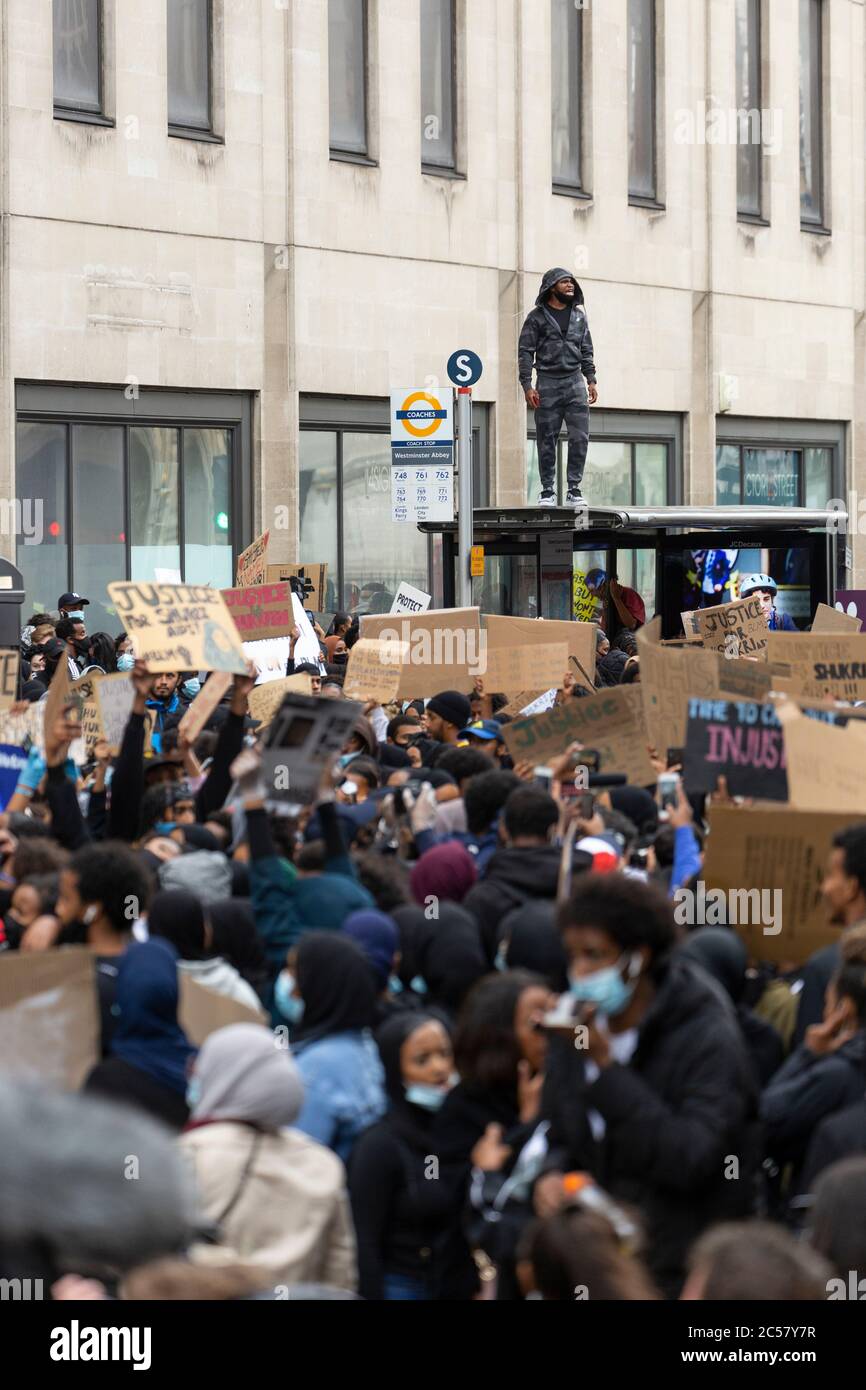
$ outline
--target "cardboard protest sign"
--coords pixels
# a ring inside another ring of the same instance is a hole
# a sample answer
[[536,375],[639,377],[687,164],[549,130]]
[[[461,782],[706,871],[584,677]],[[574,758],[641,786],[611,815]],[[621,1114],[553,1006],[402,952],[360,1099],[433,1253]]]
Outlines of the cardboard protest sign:
[[4,811],[15,791],[20,775],[28,761],[27,755],[23,748],[5,744],[0,744],[0,811]]
[[17,696],[17,690],[19,666],[19,650],[0,649],[0,710],[6,709],[15,703]]
[[31,744],[40,750],[44,750],[44,701],[28,705],[24,711],[14,713],[10,710],[0,712],[0,742],[28,748]]
[[[347,700],[322,700],[293,693],[284,701],[271,723],[262,757],[262,776],[267,790],[267,804],[277,809],[286,805],[307,805],[317,798],[323,777],[341,751],[361,712],[361,704]],[[262,688],[263,693],[272,689],[271,685]]]
[[776,712],[783,731],[787,770],[788,795],[791,805],[804,810],[835,812],[846,811],[859,817],[863,815],[866,772],[866,728],[860,721],[852,720],[843,728],[809,718],[790,700],[777,705]]
[[431,596],[403,581],[400,586],[391,609],[391,614],[413,614],[427,611],[432,601]]
[[288,662],[292,654],[291,638],[286,637],[254,642],[243,642],[243,649],[245,656],[254,663],[257,673],[257,684],[285,678]]
[[855,615],[850,615],[826,604],[819,602],[811,627],[812,634],[842,633],[859,633],[862,629],[862,620]]
[[579,741],[584,747],[598,750],[600,754],[600,770],[604,773],[622,773],[634,785],[645,786],[656,782],[656,775],[647,751],[648,740],[639,685],[613,687],[583,699],[570,699],[542,714],[517,719],[503,727],[502,736],[515,763],[524,761],[542,765],[563,754],[572,742]]
[[684,633],[687,640],[701,642],[701,636],[697,621],[697,610],[689,610],[681,613],[681,617]]
[[[521,646],[534,647],[565,642],[568,648],[568,654],[579,662],[590,681],[594,682],[596,665],[596,627],[591,623],[511,617],[490,614],[484,617],[488,649]],[[523,687],[540,692],[554,682],[533,677]],[[572,672],[580,684],[586,684],[585,679],[571,661]],[[490,694],[500,692],[485,678],[485,691]],[[563,671],[555,678],[557,686],[561,685]]]
[[236,586],[241,587],[260,584],[266,579],[267,555],[270,531],[266,531],[256,538],[246,550],[239,556],[236,571]]
[[251,718],[260,722],[262,728],[268,727],[279,709],[286,694],[293,693],[310,696],[313,682],[308,674],[301,674],[266,683],[253,689],[248,697],[249,713]]
[[41,1081],[66,1090],[78,1090],[99,1058],[100,1027],[94,956],[87,947],[66,947],[45,952],[5,952],[0,967],[0,1074]]
[[567,673],[573,670],[568,661],[568,647],[562,641],[531,646],[488,646],[486,658],[486,670],[483,678],[485,693],[499,693],[508,694],[529,688],[532,682],[545,687],[557,689],[562,686]]
[[715,791],[719,776],[726,776],[729,794],[756,797],[768,801],[786,801],[788,796],[787,778],[785,774],[782,730],[772,705],[743,701],[690,699],[689,703],[683,769],[683,781],[690,791]]
[[269,564],[266,569],[263,581],[269,584],[280,584],[287,583],[293,578],[303,580],[308,587],[303,601],[304,607],[316,613],[323,613],[326,605],[328,564],[293,564],[281,565]]
[[289,635],[295,627],[291,586],[286,584],[266,584],[223,590],[221,592],[243,642],[250,642]]
[[451,689],[469,693],[477,676],[483,676],[485,665],[485,638],[481,631],[479,610],[475,608],[449,610],[434,610],[410,616],[370,615],[361,618],[361,638],[386,641],[393,647],[401,643],[409,643],[409,651],[403,661],[401,679],[396,698],[407,700],[429,697],[436,692]]
[[[759,896],[758,912],[750,911],[751,921],[732,922],[754,959],[770,962],[804,962],[814,951],[839,940],[839,930],[830,926],[821,895],[821,883],[835,832],[851,824],[851,813],[800,811],[783,805],[776,808],[738,808],[712,807],[709,814],[710,831],[702,877],[707,889],[724,893],[729,915],[742,919],[746,896],[751,893],[750,906],[754,908],[756,890]],[[676,894],[674,900],[675,917],[678,911]]]
[[817,699],[828,698],[852,701],[866,699],[866,634],[817,635],[769,632],[768,657],[771,662],[785,663],[791,667],[791,679],[788,688],[799,695]]
[[215,672],[209,676],[181,719],[179,727],[181,734],[191,743],[195,741],[233,683],[232,674],[225,672]]
[[365,702],[371,700],[384,704],[394,700],[401,681],[403,665],[410,648],[407,643],[394,643],[361,639],[350,650],[343,689],[344,697]]
[[246,662],[237,628],[219,591],[203,586],[180,585],[176,586],[129,582],[113,582],[108,585],[109,596],[125,629],[129,634],[137,657],[148,664],[150,672],[170,671],[215,670],[245,674]]
[[[126,673],[121,672],[101,678],[95,688],[95,697],[102,728],[102,736],[109,745],[113,754],[118,754],[135,698],[135,688],[131,679]],[[149,729],[146,740],[146,749],[150,746]]]
[[698,631],[705,649],[726,653],[733,658],[756,657],[765,660],[768,634],[767,620],[762,611],[760,599],[756,596],[709,608],[696,610],[695,617]]
[[657,617],[635,634],[640,658],[641,680],[637,688],[641,691],[649,745],[664,759],[670,748],[682,748],[685,743],[688,698],[692,696],[711,698],[717,693],[718,659],[715,654],[685,645],[671,647],[660,645],[661,619]]
[[190,1043],[200,1048],[210,1034],[228,1026],[238,1023],[268,1024],[263,1010],[257,1011],[225,995],[220,994],[190,978],[182,969],[178,969],[179,995],[178,1020]]
[[[103,736],[102,720],[96,693],[98,686],[106,677],[93,673],[69,683],[69,699],[76,705],[76,716],[81,726],[81,736],[84,741],[86,751],[88,755]],[[122,674],[121,679],[130,684],[127,677]]]
[[555,703],[558,692],[558,687],[553,687],[536,698],[531,700],[523,707],[518,710],[519,713],[525,716],[541,713],[553,707]]
[[37,708],[41,711],[43,718],[43,728],[47,731],[51,729],[69,699],[70,678],[66,656],[62,655],[58,662],[48,690],[47,697],[38,704]]

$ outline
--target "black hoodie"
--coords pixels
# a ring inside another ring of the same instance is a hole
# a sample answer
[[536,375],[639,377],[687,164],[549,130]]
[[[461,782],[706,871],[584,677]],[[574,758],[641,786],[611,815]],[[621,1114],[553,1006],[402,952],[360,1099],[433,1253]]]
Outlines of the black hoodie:
[[[583,291],[575,276],[564,268],[554,268],[546,273],[534,308],[525,321],[519,340],[519,372],[521,385],[525,391],[531,387],[533,365],[539,375],[568,378],[581,374],[590,383],[597,382],[593,344],[584,307]],[[546,305],[550,292],[561,279],[570,279],[574,282],[576,291],[567,332],[563,334],[561,327]]]
[[[463,901],[462,907],[474,916],[478,924],[482,946],[490,966],[494,963],[498,945],[500,924],[505,915],[525,902],[537,900],[556,900],[561,854],[560,848],[554,844],[536,847],[502,848],[490,858],[484,878],[472,887]],[[589,867],[592,859],[582,851],[573,850],[573,871]]]

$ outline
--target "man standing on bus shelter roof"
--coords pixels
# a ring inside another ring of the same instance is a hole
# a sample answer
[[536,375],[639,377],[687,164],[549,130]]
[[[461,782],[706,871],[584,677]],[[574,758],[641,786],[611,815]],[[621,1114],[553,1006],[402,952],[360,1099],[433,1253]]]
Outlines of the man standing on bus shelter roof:
[[[519,340],[519,372],[527,403],[535,412],[541,492],[539,506],[556,506],[556,454],[558,437],[564,420],[568,430],[567,506],[584,507],[581,489],[589,442],[589,409],[598,399],[593,345],[584,304],[584,296],[577,279],[566,270],[556,267],[545,274],[535,306],[525,321]],[[533,366],[536,373],[536,386],[532,385]]]

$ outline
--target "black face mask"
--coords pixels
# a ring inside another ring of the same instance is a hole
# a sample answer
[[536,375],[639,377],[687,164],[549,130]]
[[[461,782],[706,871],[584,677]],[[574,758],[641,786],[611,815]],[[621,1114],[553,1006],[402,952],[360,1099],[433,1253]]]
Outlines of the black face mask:
[[348,661],[348,653],[343,654],[335,654],[333,660],[334,664],[341,665],[346,665]]

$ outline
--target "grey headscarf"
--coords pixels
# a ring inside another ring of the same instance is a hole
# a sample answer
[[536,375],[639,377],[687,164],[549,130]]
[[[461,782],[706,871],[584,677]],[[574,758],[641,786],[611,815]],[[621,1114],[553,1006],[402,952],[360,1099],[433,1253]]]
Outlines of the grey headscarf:
[[235,1024],[219,1030],[208,1037],[199,1051],[192,1074],[193,1083],[198,1083],[199,1095],[192,1109],[191,1120],[225,1120],[253,1124],[265,1130],[275,1130],[292,1125],[299,1115],[304,1099],[303,1083],[291,1054],[275,1033],[258,1024]]

